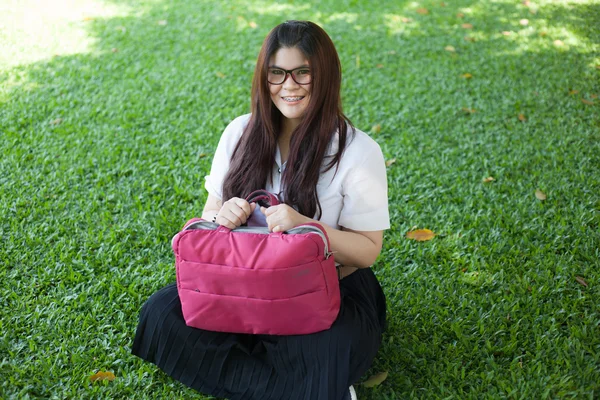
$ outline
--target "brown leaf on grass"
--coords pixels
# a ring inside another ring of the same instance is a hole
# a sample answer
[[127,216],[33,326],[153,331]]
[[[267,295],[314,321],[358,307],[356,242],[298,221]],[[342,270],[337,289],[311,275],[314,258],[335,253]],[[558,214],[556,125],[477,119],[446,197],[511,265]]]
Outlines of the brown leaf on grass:
[[440,5],[442,7],[446,7],[446,3],[445,2],[441,2]]
[[456,14],[456,17],[458,18],[462,18],[466,15],[464,13],[460,12]]
[[521,3],[527,7],[530,5],[530,1],[529,0],[525,0]]
[[58,125],[62,123],[62,118],[58,118],[54,120],[49,123],[53,125]]
[[89,378],[91,382],[93,382],[101,380],[105,380],[112,381],[115,379],[115,375],[112,372],[108,371],[98,371],[97,373],[90,376]]
[[552,43],[554,43],[554,45],[559,46],[564,46],[564,42],[560,40],[556,40]]
[[431,240],[435,237],[435,233],[432,231],[428,229],[416,229],[418,230],[413,230],[408,232],[406,235],[407,238],[410,239],[418,241],[427,241]]
[[464,40],[470,42],[474,42],[477,40],[474,37],[466,36],[465,35]]
[[470,79],[474,76],[470,73],[466,73],[460,76],[464,77],[462,78],[469,79]]
[[492,177],[488,177],[482,180],[484,181],[482,182],[487,183],[495,181],[495,178]]
[[384,65],[382,64],[377,64],[376,67],[377,68],[379,69],[384,68]]
[[467,114],[471,114],[476,113],[476,110],[475,109],[463,107],[461,110]]
[[513,34],[513,32],[511,31],[504,31],[503,30],[502,35],[507,36],[509,36]]
[[523,114],[519,114],[518,117],[518,119],[522,122],[526,122],[527,120],[527,119]]
[[468,29],[473,29],[473,25],[469,23],[466,23],[461,25],[463,27],[461,28]]
[[371,129],[371,132],[376,133],[374,134],[380,133],[381,129],[381,125],[379,124],[375,124],[377,125],[373,125]]
[[416,11],[418,14],[425,15],[429,14],[429,10],[425,8],[420,8],[416,9]]
[[401,17],[401,22],[404,23],[408,23],[412,22],[412,18],[403,17],[402,19]]
[[529,20],[527,19],[521,19],[519,22],[519,24],[523,26],[527,26],[529,24]]
[[584,280],[584,278],[580,276],[576,276],[575,278],[578,283],[587,288],[588,287],[588,283]]
[[249,22],[249,27],[253,29],[256,29],[258,26],[256,22],[252,21]]
[[596,94],[595,94],[591,94],[590,97],[592,99],[596,99],[600,96]]
[[538,200],[543,201],[547,199],[547,195],[539,189],[536,189],[535,194],[535,196]]
[[543,37],[547,36],[547,32],[543,31],[541,33],[540,31],[540,36]]
[[392,165],[396,162],[396,158],[392,158],[394,159],[387,160],[386,163],[385,161],[386,167],[390,167]]
[[223,73],[219,71],[217,73],[216,71],[216,76],[222,79],[226,77],[227,76]]
[[118,48],[113,48],[110,50],[114,53],[117,53],[119,51]]
[[581,99],[582,102],[587,105],[593,105],[596,104],[592,101],[585,99]]
[[573,95],[579,93],[579,90],[578,90],[572,89],[574,90],[570,90],[568,93],[569,95]]
[[204,158],[208,155],[205,153],[200,153],[198,156],[198,158]]
[[450,45],[449,45],[444,48],[444,49],[449,52],[454,52],[456,51],[454,47]]
[[368,388],[372,388],[379,385],[384,381],[386,380],[388,376],[388,372],[384,371],[370,377],[364,382],[362,384],[363,386]]

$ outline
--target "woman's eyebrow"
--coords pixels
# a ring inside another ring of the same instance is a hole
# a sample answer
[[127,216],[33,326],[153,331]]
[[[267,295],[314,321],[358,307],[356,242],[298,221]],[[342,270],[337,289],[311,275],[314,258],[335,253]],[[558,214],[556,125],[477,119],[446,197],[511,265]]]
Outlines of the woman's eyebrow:
[[[294,68],[292,68],[292,70],[300,68],[309,68],[309,65],[305,64],[302,65]],[[285,70],[285,68],[280,67],[276,65],[270,65],[269,68],[275,68]]]

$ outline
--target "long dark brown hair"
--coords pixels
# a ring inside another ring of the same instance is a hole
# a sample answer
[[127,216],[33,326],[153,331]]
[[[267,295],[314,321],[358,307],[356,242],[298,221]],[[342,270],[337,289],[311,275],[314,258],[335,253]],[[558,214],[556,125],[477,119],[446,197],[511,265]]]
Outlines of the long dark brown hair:
[[[316,24],[306,21],[286,21],[273,29],[266,37],[259,54],[253,79],[251,98],[251,117],[232,155],[230,167],[223,184],[223,201],[235,197],[244,197],[256,189],[264,189],[268,180],[272,182],[272,174],[281,123],[282,115],[271,100],[267,75],[270,58],[281,48],[297,48],[308,59],[312,77],[310,101],[301,122],[292,133],[288,160],[282,178],[283,196],[286,204],[296,208],[300,213],[311,218],[316,215],[319,220],[322,212],[316,188],[320,174],[338,165],[346,143],[349,129],[355,129],[342,112],[340,92],[341,86],[341,64],[334,45],[325,31]],[[336,132],[340,133],[338,150],[322,172],[322,164],[327,147]]]

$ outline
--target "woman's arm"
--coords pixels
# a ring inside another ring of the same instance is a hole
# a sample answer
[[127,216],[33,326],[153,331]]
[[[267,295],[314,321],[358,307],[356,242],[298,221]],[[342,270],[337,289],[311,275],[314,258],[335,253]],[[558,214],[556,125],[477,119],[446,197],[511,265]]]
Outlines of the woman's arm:
[[285,204],[281,204],[267,208],[262,207],[261,210],[266,216],[269,229],[275,232],[281,232],[302,224],[310,222],[320,224],[327,233],[336,262],[348,267],[365,268],[369,267],[374,263],[381,251],[383,239],[383,231],[357,231],[349,229],[338,230],[329,226],[321,221],[317,221],[302,215],[292,208]]

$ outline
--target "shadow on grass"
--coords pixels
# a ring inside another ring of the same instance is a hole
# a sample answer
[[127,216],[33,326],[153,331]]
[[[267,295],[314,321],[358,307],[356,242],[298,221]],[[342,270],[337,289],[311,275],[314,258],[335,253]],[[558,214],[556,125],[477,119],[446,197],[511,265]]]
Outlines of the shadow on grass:
[[[389,300],[389,328],[372,372],[390,371],[389,381],[377,388],[360,390],[361,399],[462,396],[469,392],[484,393],[495,378],[478,378],[489,370],[488,359],[501,350],[482,347],[486,339],[468,339],[478,312],[458,324],[461,302],[471,289],[441,279],[449,273],[440,269],[448,259],[458,260],[455,244],[441,244],[427,252],[403,241],[403,233],[417,221],[445,227],[448,232],[467,229],[478,209],[491,214],[482,240],[484,244],[498,227],[518,225],[528,211],[506,197],[508,193],[550,183],[559,171],[573,171],[554,192],[571,194],[567,210],[557,204],[555,213],[578,213],[575,202],[598,209],[599,119],[593,96],[599,92],[600,37],[594,27],[600,13],[598,4],[542,5],[534,15],[522,4],[463,2],[442,7],[439,2],[422,3],[429,13],[421,15],[409,1],[384,3],[376,7],[356,1],[278,4],[258,1],[200,2],[121,1],[130,11],[128,16],[82,22],[97,41],[88,54],[62,56],[0,72],[11,85],[4,93],[0,115],[3,134],[1,172],[3,258],[32,267],[22,276],[7,276],[9,287],[22,287],[31,303],[54,300],[79,288],[102,308],[92,323],[112,326],[111,346],[121,349],[112,355],[99,345],[78,351],[73,368],[60,374],[70,385],[100,364],[120,370],[122,376],[155,371],[127,355],[140,304],[155,290],[174,279],[168,242],[184,220],[199,213],[204,203],[203,176],[210,170],[210,156],[226,123],[246,111],[255,59],[263,39],[271,28],[286,19],[310,19],[322,24],[336,43],[343,63],[345,112],[361,130],[380,123],[382,132],[371,132],[389,158],[398,158],[389,175],[393,229],[376,269]],[[22,373],[8,367],[12,375],[23,375],[15,390],[43,397],[51,392],[25,378],[52,366],[41,361],[28,363],[19,351],[13,362],[24,362]],[[115,384],[112,394],[134,393],[172,385],[171,379],[161,375]],[[466,182],[478,181],[492,170],[504,177],[493,196]],[[511,370],[515,358],[530,350],[532,344],[524,343],[503,352],[495,367]],[[501,301],[505,289],[477,277],[475,295]],[[67,345],[75,349],[79,342],[95,343],[97,331],[84,331]],[[35,329],[30,321],[14,319],[7,326],[23,334]],[[585,242],[575,256],[585,260],[594,255],[593,243]],[[77,318],[68,315],[51,332],[67,331]],[[501,394],[518,387],[526,372],[518,372],[520,378],[497,390]],[[531,247],[548,239],[531,231]],[[28,223],[36,222],[40,236],[29,235]],[[546,388],[536,380],[530,390],[539,395]],[[175,383],[174,392],[187,396],[190,392]],[[69,275],[64,287],[56,284],[56,277]],[[104,304],[104,298],[122,299],[115,305]],[[70,311],[77,315],[87,309],[81,304]],[[554,227],[552,233],[567,235],[566,228]],[[36,280],[36,288],[27,288],[24,279]],[[598,218],[587,221],[590,228],[598,227]],[[517,239],[508,239],[506,248],[517,246]],[[518,209],[517,213],[502,212],[502,207]],[[51,348],[42,336],[40,348]],[[527,117],[527,123],[518,120],[519,113]],[[94,386],[93,393],[107,393]]]

